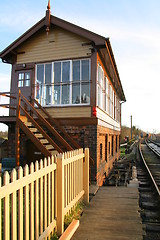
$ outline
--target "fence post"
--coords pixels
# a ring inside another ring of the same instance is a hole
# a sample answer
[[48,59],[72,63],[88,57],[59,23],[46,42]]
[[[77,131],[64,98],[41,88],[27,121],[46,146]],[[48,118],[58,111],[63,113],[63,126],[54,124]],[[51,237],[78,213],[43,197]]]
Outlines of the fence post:
[[64,159],[64,155],[63,154],[59,154],[57,157],[57,233],[59,236],[63,233],[64,229],[64,167],[63,163]]
[[89,203],[89,148],[85,148],[85,160],[83,164],[83,188],[85,193],[84,194],[84,201],[85,203]]

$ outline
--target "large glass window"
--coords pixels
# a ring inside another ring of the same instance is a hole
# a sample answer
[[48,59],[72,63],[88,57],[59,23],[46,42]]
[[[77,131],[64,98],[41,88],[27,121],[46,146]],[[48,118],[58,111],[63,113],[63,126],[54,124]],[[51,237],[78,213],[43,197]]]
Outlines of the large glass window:
[[108,85],[109,84],[108,79],[105,74],[103,69],[99,63],[98,65],[98,74],[97,72],[98,80],[98,85],[97,83],[98,89],[97,88],[98,96],[98,106],[104,110],[104,111],[108,112],[108,107],[109,109],[108,103],[108,99],[109,101],[108,96],[109,92]]
[[90,88],[89,81],[90,77],[89,60],[74,60],[72,64],[72,80],[73,78],[72,85],[72,103],[75,104],[89,104],[90,102]]
[[99,64],[98,67],[98,106],[101,108],[103,108],[103,86],[104,76],[104,72],[101,66]]
[[109,113],[112,117],[113,115],[113,90],[111,85],[109,83]]
[[110,84],[108,79],[102,67],[99,62],[97,70],[97,105],[102,109],[107,112],[110,116],[117,120],[121,117],[118,117],[120,111],[119,110],[119,101],[111,84]]
[[52,89],[51,85],[52,79],[52,64],[46,64],[45,67],[45,82],[44,97],[45,95],[44,101],[45,105],[50,105],[52,100]]
[[50,105],[52,100],[52,90],[51,86],[52,80],[52,64],[39,64],[41,65],[37,65],[37,76],[36,81],[35,98],[43,105]]
[[105,95],[106,99],[105,97],[106,104],[105,106],[105,110],[108,114],[108,101],[109,103],[108,98],[108,89],[109,83],[107,77],[105,77],[105,83],[106,81],[105,88]]
[[90,59],[82,59],[80,60],[71,60],[54,62],[49,64],[38,64],[36,72],[36,90],[36,97],[39,102],[43,105],[60,105],[65,104],[63,105],[76,104],[90,104]]

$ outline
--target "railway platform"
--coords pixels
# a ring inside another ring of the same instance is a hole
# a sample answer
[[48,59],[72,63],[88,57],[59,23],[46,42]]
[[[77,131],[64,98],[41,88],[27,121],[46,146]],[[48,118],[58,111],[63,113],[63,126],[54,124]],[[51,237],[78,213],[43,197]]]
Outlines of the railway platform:
[[99,190],[88,205],[85,207],[83,215],[80,220],[80,225],[78,229],[73,236],[71,240],[90,240],[94,239],[105,240],[138,240],[143,239],[144,232],[142,223],[141,218],[139,212],[139,201],[138,184],[135,182],[133,182],[127,186],[129,187],[100,187]]

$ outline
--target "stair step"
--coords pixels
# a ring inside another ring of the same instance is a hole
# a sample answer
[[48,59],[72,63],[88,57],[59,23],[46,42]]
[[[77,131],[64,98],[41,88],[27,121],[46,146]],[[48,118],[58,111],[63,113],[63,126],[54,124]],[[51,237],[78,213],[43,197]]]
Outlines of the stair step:
[[38,132],[38,129],[36,128],[30,128],[28,129],[32,132]]
[[32,126],[32,123],[30,122],[24,122],[24,123],[27,127]]
[[20,118],[23,123],[27,122],[27,117],[25,116],[20,116]]
[[49,143],[47,139],[40,139],[40,142],[43,144]]
[[34,135],[38,138],[43,138],[43,135],[39,133],[37,133]]
[[48,149],[46,150],[53,149],[55,148],[51,145],[43,145]]

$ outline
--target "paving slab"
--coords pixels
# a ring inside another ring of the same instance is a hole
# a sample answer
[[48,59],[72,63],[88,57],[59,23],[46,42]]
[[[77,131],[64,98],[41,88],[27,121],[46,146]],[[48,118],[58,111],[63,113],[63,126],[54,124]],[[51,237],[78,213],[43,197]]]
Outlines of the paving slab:
[[78,229],[74,235],[73,234],[72,240],[92,240],[97,239],[104,240],[102,239],[109,240],[142,240],[144,232],[142,223],[141,218],[139,212],[139,197],[138,188],[136,185],[132,187],[100,187],[98,191],[89,204],[85,207],[83,215],[80,220],[80,225]]

